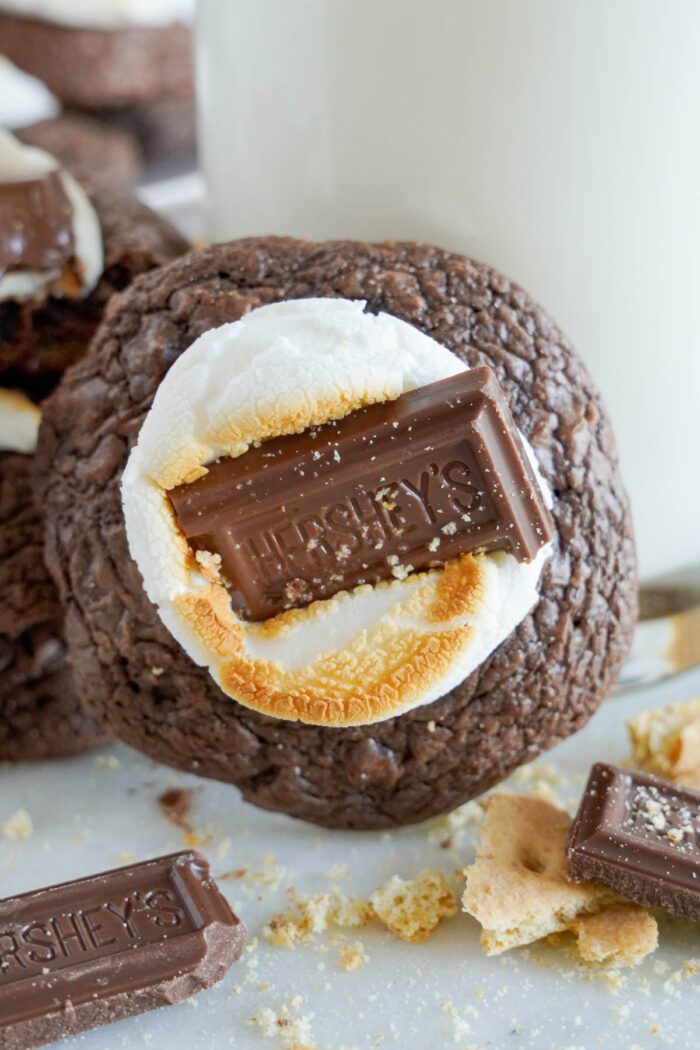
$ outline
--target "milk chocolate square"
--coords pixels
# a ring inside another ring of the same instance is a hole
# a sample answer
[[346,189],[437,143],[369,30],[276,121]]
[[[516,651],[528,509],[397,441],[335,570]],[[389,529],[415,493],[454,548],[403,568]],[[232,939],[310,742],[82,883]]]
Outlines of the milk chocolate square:
[[440,566],[467,552],[505,550],[521,561],[531,561],[552,535],[552,519],[502,391],[491,369],[481,366],[298,434],[271,439],[235,458],[224,458],[210,465],[206,475],[169,493],[178,523],[194,549],[218,554],[234,607],[249,620],[262,620],[344,590]]

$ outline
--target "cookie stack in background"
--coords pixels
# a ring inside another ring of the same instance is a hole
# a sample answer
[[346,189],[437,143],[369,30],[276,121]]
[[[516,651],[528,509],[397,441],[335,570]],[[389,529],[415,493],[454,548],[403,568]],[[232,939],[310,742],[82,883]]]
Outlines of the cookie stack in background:
[[111,297],[139,274],[171,260],[186,250],[187,244],[167,222],[136,201],[101,191],[90,194],[46,152],[23,146],[11,134],[0,131],[0,595],[0,759],[38,758],[76,753],[105,738],[95,722],[84,713],[73,688],[63,636],[63,606],[44,564],[43,517],[33,498],[34,454],[43,398],[51,391],[67,367],[82,357]]
[[28,144],[38,146],[52,153],[80,179],[93,187],[128,192],[142,176],[145,168],[163,164],[168,169],[192,160],[195,144],[191,24],[196,0],[53,0],[0,0],[0,53],[20,70],[42,82],[62,105],[61,113],[16,129],[19,138]]

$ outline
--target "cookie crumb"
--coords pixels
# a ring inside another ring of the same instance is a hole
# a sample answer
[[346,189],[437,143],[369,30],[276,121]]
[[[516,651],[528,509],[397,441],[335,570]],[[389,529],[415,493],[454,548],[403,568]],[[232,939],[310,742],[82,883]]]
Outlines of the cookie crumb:
[[369,902],[361,899],[351,899],[339,893],[327,893],[315,895],[305,900],[298,901],[292,909],[286,912],[276,914],[264,928],[263,935],[268,942],[277,946],[294,947],[298,944],[311,942],[317,935],[324,932],[331,926],[348,927],[358,927],[364,925],[373,919],[373,911]]
[[31,837],[34,832],[34,825],[30,814],[24,809],[20,808],[6,820],[2,826],[2,833],[6,838],[13,839],[25,839]]
[[303,1003],[303,998],[297,995],[284,1002],[278,1010],[274,1010],[270,1007],[264,1007],[251,1017],[250,1024],[258,1029],[264,1038],[278,1040],[282,1050],[315,1050],[311,1035],[311,1022],[313,1018],[313,1013],[295,1016],[296,1012]]
[[116,756],[110,755],[104,756],[98,755],[93,759],[92,766],[93,769],[105,769],[116,770],[122,767],[119,760]]
[[627,723],[632,749],[631,762],[638,768],[692,788],[700,788],[700,696],[693,699],[645,711],[631,719]]
[[451,917],[457,912],[456,897],[443,875],[434,869],[424,869],[414,880],[406,881],[396,874],[370,896],[370,902],[377,916],[391,932],[404,940],[413,942],[425,940],[443,919]]
[[352,945],[347,945],[342,947],[339,954],[339,961],[342,968],[349,972],[356,971],[366,964],[369,958],[360,942],[356,942]]

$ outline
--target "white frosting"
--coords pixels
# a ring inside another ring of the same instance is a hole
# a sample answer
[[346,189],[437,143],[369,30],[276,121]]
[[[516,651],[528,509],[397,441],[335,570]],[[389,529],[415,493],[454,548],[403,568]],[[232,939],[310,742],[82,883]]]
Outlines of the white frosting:
[[[0,129],[0,194],[2,190],[2,181],[35,177],[49,171],[58,170],[64,190],[70,201],[73,212],[73,230],[76,257],[80,265],[82,278],[80,297],[87,295],[97,283],[103,271],[103,247],[101,229],[97,215],[84,189],[66,170],[60,169],[56,160],[48,153],[40,149],[23,145],[10,133]],[[53,296],[59,294],[55,286],[61,275],[60,271],[44,271],[18,270],[0,276],[0,300],[12,300],[21,301],[33,298],[48,288]]]
[[0,451],[9,451],[27,454],[32,454],[36,451],[38,432],[41,416],[40,409],[22,393],[0,388]]
[[[223,455],[241,455],[252,441],[305,428],[466,370],[450,351],[413,327],[389,315],[364,313],[364,303],[338,299],[288,301],[260,308],[238,321],[204,333],[176,362],[160,385],[123,476],[122,496],[130,550],[143,576],[146,591],[168,629],[196,663],[206,666],[223,690],[243,704],[280,716],[333,725],[369,723],[435,700],[464,679],[507,637],[537,601],[539,576],[552,548],[546,546],[532,563],[521,563],[504,552],[476,556],[479,582],[469,602],[436,619],[435,606],[445,568],[345,593],[259,625],[246,623],[232,612],[224,588],[203,576],[173,518],[166,490],[202,474],[201,466]],[[404,648],[409,655],[430,639],[443,655],[433,670],[419,661],[390,701],[386,699],[387,674],[396,682],[397,656]],[[290,713],[283,691],[302,698],[303,714]],[[356,706],[347,698],[348,689],[361,695]],[[358,668],[355,681],[347,682],[348,668]]]
[[196,0],[0,0],[0,10],[39,20],[67,26],[112,29],[134,26],[151,27],[162,27],[177,22],[189,23],[193,20],[196,6]]

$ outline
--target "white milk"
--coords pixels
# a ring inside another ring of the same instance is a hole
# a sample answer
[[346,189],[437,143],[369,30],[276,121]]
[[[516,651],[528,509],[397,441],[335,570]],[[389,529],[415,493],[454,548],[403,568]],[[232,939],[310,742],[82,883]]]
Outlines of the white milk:
[[210,195],[210,230],[215,239],[257,234],[292,234],[313,238],[420,239],[467,253],[496,266],[525,286],[563,326],[587,361],[612,412],[634,510],[644,576],[700,562],[700,202],[700,2],[694,0],[336,0],[200,0],[199,65],[202,142]]

